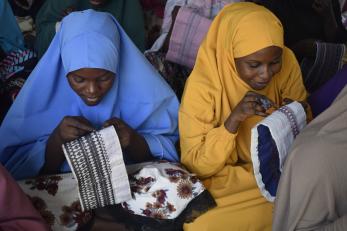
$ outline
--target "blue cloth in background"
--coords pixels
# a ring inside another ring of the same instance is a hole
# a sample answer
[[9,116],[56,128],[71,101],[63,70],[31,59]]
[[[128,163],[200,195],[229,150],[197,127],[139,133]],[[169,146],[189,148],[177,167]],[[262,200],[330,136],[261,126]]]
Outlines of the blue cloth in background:
[[[28,178],[37,175],[44,164],[46,143],[50,135],[65,116],[83,116],[91,122],[97,130],[105,121],[113,117],[119,117],[145,138],[154,157],[171,161],[179,161],[174,145],[178,138],[177,117],[179,103],[173,91],[132,42],[111,14],[90,10],[71,13],[63,19],[60,31],[55,36],[47,51],[29,77],[5,118],[0,128],[0,160],[16,179]],[[111,89],[99,104],[95,106],[87,106],[71,88],[68,83],[66,75],[70,72],[81,68],[102,68],[115,73],[116,78]],[[66,161],[61,168],[62,172],[71,171]]]
[[15,17],[13,13],[12,9],[7,0],[1,0],[0,3],[0,46],[2,50],[6,53],[20,49],[24,49],[24,39]]

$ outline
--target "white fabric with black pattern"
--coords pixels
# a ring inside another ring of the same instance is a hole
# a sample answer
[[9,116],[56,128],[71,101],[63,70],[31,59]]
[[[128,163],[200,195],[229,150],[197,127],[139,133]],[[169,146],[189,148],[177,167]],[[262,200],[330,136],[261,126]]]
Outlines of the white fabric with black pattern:
[[117,134],[113,126],[111,126],[99,131],[95,131],[76,140],[67,143],[63,145],[64,154],[78,182],[80,202],[83,210],[88,210],[120,203],[131,199],[130,186],[121,148]]

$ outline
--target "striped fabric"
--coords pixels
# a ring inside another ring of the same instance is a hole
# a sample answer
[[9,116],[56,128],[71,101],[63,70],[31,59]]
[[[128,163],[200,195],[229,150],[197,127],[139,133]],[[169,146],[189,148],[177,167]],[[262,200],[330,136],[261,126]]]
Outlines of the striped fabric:
[[212,20],[197,14],[196,10],[190,9],[192,8],[182,7],[179,11],[175,22],[170,40],[170,43],[168,51],[166,55],[166,59],[172,62],[180,64],[188,67],[193,68],[199,47],[208,30]]
[[325,84],[325,83],[335,75],[337,71],[341,69],[343,64],[343,60],[345,53],[346,49],[344,44],[343,44],[317,42],[316,41],[316,46],[317,50],[315,59],[305,58],[301,63],[301,68],[303,76],[304,83],[307,90],[311,93],[315,91]]
[[26,50],[20,50],[14,51],[8,54],[0,63],[0,78],[4,81],[5,81],[15,74],[23,70],[24,68],[22,64],[29,60],[29,59],[36,58],[37,56],[35,52],[29,49],[24,49]]
[[111,126],[102,130],[93,132],[76,140],[69,142],[63,145],[64,154],[78,182],[80,202],[81,202],[82,210],[89,210],[109,205],[113,205],[131,199],[130,187],[128,177],[123,159],[123,155],[115,129]]

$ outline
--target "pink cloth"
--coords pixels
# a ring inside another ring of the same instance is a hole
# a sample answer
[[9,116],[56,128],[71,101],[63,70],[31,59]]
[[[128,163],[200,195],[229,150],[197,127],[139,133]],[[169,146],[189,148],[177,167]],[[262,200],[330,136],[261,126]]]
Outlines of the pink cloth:
[[161,34],[157,40],[156,40],[151,49],[147,51],[153,52],[157,51],[161,49],[172,25],[172,12],[175,6],[179,6],[183,7],[183,6],[191,9],[196,10],[196,13],[208,19],[213,19],[226,4],[243,1],[245,0],[167,0],[166,2],[163,22],[161,30]]
[[25,194],[21,190],[17,184],[7,171],[6,171],[2,165],[0,165],[0,231],[47,231],[49,230],[48,226],[44,223],[43,219],[33,207],[31,203]]
[[188,67],[193,68],[196,58],[199,47],[209,28],[212,21],[204,16],[200,16],[195,10],[186,7],[182,7],[179,11],[177,15],[171,36],[170,41],[169,47],[168,51],[166,55],[166,59],[172,62],[180,64]]

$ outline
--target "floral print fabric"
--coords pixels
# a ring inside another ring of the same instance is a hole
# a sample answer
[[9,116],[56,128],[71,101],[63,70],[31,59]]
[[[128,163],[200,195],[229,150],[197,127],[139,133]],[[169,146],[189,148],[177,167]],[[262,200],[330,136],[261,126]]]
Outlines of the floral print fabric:
[[129,175],[131,188],[133,199],[127,201],[122,204],[123,208],[127,210],[131,213],[152,218],[163,219],[174,219],[187,207],[188,203],[204,191],[205,189],[203,185],[194,174],[192,174],[185,170],[182,166],[178,164],[161,161],[159,162],[147,163],[134,173]]
[[17,182],[25,193],[26,193],[31,200],[34,206],[49,225],[52,231],[74,231],[81,227],[89,221],[92,216],[90,212],[82,212],[82,211],[78,196],[78,191],[77,182],[71,173],[66,174],[46,176],[41,176],[31,179]]

